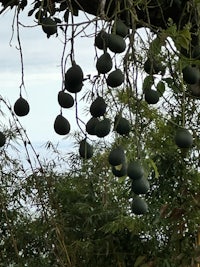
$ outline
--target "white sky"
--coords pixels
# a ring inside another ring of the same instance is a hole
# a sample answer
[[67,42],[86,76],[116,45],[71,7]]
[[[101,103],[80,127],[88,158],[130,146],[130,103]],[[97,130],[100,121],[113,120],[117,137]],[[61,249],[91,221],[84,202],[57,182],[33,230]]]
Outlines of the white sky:
[[[45,141],[53,141],[58,142],[64,138],[58,135],[54,132],[53,125],[55,118],[60,112],[60,108],[57,101],[57,94],[61,87],[61,58],[63,45],[60,39],[52,36],[48,39],[40,27],[28,28],[20,27],[21,42],[24,60],[25,88],[27,89],[22,91],[22,96],[30,103],[30,112],[27,116],[18,118],[26,130],[32,142]],[[12,106],[19,96],[19,87],[21,83],[21,71],[20,56],[19,51],[15,48],[18,46],[16,32],[10,45],[10,41],[12,34],[12,21],[14,10],[7,12],[0,16],[0,95],[11,103]],[[94,61],[94,42],[93,38],[79,38],[75,44],[76,50],[76,62],[83,68],[85,76],[95,70]],[[75,107],[67,110],[63,109],[63,114],[70,122],[72,130],[76,127],[75,122]],[[20,22],[26,25],[34,25],[34,17],[27,17],[28,8],[20,16]]]

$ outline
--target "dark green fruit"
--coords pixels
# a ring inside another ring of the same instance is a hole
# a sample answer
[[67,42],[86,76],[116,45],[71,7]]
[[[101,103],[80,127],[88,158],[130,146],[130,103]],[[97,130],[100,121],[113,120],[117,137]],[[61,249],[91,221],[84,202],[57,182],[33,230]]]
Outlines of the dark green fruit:
[[125,51],[126,47],[126,43],[124,39],[120,35],[114,34],[109,34],[108,39],[108,48],[114,53],[121,53]]
[[137,197],[134,198],[132,202],[131,208],[132,212],[136,215],[142,215],[148,212],[148,206],[145,200],[137,196]]
[[74,98],[69,94],[63,91],[59,91],[58,96],[58,102],[61,107],[66,108],[71,108],[74,104]]
[[122,164],[124,164],[124,163],[126,159],[124,149],[121,147],[115,147],[117,148],[113,148],[110,152],[108,158],[109,163],[113,166],[118,166]]
[[96,126],[99,121],[99,119],[95,117],[91,117],[93,118],[90,118],[88,122],[86,124],[86,132],[91,135],[95,135],[96,134],[95,129]]
[[184,67],[182,71],[183,75],[183,80],[188,84],[194,84],[198,83],[200,77],[198,69],[194,67],[187,65],[189,66]]
[[94,45],[98,48],[102,50],[105,50],[107,46],[107,44],[108,34],[103,30],[101,30],[97,35],[95,38],[95,42]]
[[164,67],[161,62],[156,61],[158,60],[148,58],[147,59],[144,64],[144,71],[148,74],[153,75],[151,74],[156,74],[163,73],[164,71]]
[[17,116],[26,116],[29,112],[30,108],[28,103],[24,98],[20,97],[21,98],[18,98],[14,105],[14,111]]
[[145,99],[145,101],[149,104],[154,104],[158,103],[160,95],[158,91],[151,89],[146,89],[144,93]]
[[141,194],[146,194],[150,188],[150,185],[147,179],[143,177],[141,178],[136,180],[132,180],[131,188],[132,192],[138,195]]
[[117,69],[115,70],[110,73],[109,74],[106,81],[107,81],[107,85],[114,88],[115,87],[117,87],[121,85],[124,81],[124,75],[120,69]]
[[183,128],[179,128],[176,132],[175,137],[175,142],[178,147],[183,148],[190,148],[192,146],[193,142],[193,138],[189,131],[188,130]]
[[198,45],[196,46],[195,46],[192,52],[192,57],[195,59],[200,59],[200,46]]
[[41,22],[43,31],[47,34],[47,38],[48,37],[56,33],[57,33],[57,25],[56,21],[49,17],[45,17],[47,18],[42,18]]
[[115,118],[114,124],[114,128],[117,133],[121,135],[128,135],[130,133],[131,129],[131,127],[129,122],[125,117],[124,119],[121,115],[117,115]]
[[6,142],[6,138],[3,132],[0,132],[0,147],[4,146]]
[[126,162],[123,162],[123,163],[117,166],[112,166],[112,171],[113,175],[115,175],[117,177],[122,177],[126,175],[127,173],[127,166]]
[[95,135],[100,138],[107,136],[110,132],[111,128],[111,123],[109,119],[108,118],[104,118],[103,120],[98,121],[98,122],[95,127]]
[[90,107],[90,112],[93,117],[99,117],[104,115],[105,114],[107,105],[106,105],[105,101],[102,97],[98,96],[92,103]]
[[112,32],[118,35],[119,35],[124,38],[125,37],[126,37],[129,31],[128,27],[126,25],[122,20],[118,19],[114,22],[112,29]]
[[80,66],[74,63],[67,71],[65,74],[65,89],[70,92],[73,93],[78,93],[82,89],[83,83],[83,72]]
[[54,122],[54,129],[57,134],[61,135],[65,135],[69,133],[70,131],[70,125],[69,121],[60,114],[60,115],[57,116]]
[[98,72],[98,73],[103,74],[104,74],[110,71],[111,70],[113,65],[111,57],[109,53],[106,52],[100,56],[97,60],[96,64],[96,68]]
[[188,86],[190,91],[191,95],[198,97],[200,97],[200,81],[199,79],[198,83],[194,84]]
[[87,139],[84,139],[80,142],[79,147],[79,154],[81,158],[88,159],[92,157],[93,155],[93,147],[85,140]]
[[132,161],[130,162],[129,163],[127,169],[127,174],[129,177],[130,178],[133,180],[141,179],[142,178],[144,174],[144,170],[140,162],[138,161]]

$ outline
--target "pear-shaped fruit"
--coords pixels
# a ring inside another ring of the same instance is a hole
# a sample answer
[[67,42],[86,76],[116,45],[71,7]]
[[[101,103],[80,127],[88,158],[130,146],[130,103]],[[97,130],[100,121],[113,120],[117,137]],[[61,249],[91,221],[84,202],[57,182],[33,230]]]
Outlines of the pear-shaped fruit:
[[118,147],[113,148],[110,152],[108,158],[109,163],[113,166],[118,166],[122,164],[124,164],[124,163],[126,159],[125,153],[123,148],[118,146]]
[[115,70],[110,73],[109,74],[106,81],[108,86],[112,87],[112,88],[120,86],[124,81],[124,75],[120,69],[117,69]]
[[0,132],[0,147],[4,146],[6,142],[6,138],[3,132]]
[[152,74],[157,74],[161,73],[161,74],[165,72],[165,69],[161,62],[158,61],[158,60],[151,58],[147,58],[147,59],[144,64],[144,70],[147,74],[154,75]]
[[56,118],[54,122],[54,129],[57,134],[61,135],[65,135],[69,133],[70,131],[70,124],[68,120],[64,117],[62,116],[64,115],[59,114]]
[[96,68],[98,72],[98,73],[103,74],[104,74],[110,71],[111,70],[113,65],[111,57],[109,53],[107,52],[106,52],[100,56],[97,60],[96,64]]
[[132,202],[131,208],[132,212],[136,215],[142,215],[148,212],[148,206],[145,200],[137,196],[135,197],[134,198]]
[[144,93],[145,99],[145,101],[149,104],[154,104],[158,103],[160,95],[158,91],[151,89],[146,89]]
[[125,118],[124,118],[120,115],[118,115],[115,117],[114,126],[115,131],[121,135],[128,135],[130,133],[131,129],[131,127],[129,121]]
[[147,179],[143,177],[142,178],[134,180],[132,180],[131,188],[132,192],[133,192],[138,195],[141,194],[146,194],[150,188],[150,185]]
[[93,147],[85,140],[87,139],[84,139],[80,142],[79,147],[79,154],[81,158],[88,159],[92,157],[93,155]]
[[59,91],[58,96],[58,101],[59,105],[63,108],[71,108],[74,104],[74,99],[70,94],[63,91]]
[[101,120],[100,120],[96,123],[95,130],[95,135],[100,138],[107,136],[110,132],[111,128],[111,124],[110,119],[106,118],[105,118]]
[[183,75],[183,80],[188,84],[194,84],[198,83],[200,77],[199,70],[195,67],[193,67],[189,65],[185,66],[187,67],[184,67],[182,71]]
[[14,111],[17,116],[26,116],[29,112],[30,108],[28,103],[27,100],[23,99],[25,98],[19,97],[15,103],[14,106]]
[[95,43],[94,43],[96,47],[102,50],[106,50],[107,44],[108,34],[103,30],[101,30],[97,35],[95,38]]
[[115,34],[119,35],[124,38],[125,37],[126,37],[129,31],[128,27],[126,25],[122,20],[118,19],[117,18],[112,27],[112,32]]
[[70,92],[73,93],[77,93],[81,91],[83,84],[83,72],[80,66],[75,63],[67,70],[67,72],[65,74],[65,89]]
[[115,175],[117,177],[122,177],[126,175],[127,173],[127,166],[126,162],[123,162],[123,163],[117,166],[112,166],[112,171],[113,175]]
[[95,135],[96,134],[95,129],[96,126],[99,121],[99,119],[95,117],[91,117],[93,118],[90,118],[88,122],[86,124],[86,132],[91,135]]
[[108,48],[114,53],[121,53],[125,51],[126,47],[126,43],[122,36],[115,34],[111,33],[110,35],[109,33],[108,40]]
[[141,179],[142,178],[144,174],[144,170],[140,162],[138,161],[132,161],[128,163],[127,171],[127,175],[133,180]]
[[190,148],[192,146],[193,142],[193,138],[191,134],[187,129],[183,128],[179,128],[176,132],[175,137],[175,142],[178,147],[183,148]]
[[45,17],[47,18],[42,18],[41,22],[43,31],[47,34],[47,37],[49,37],[54,34],[57,33],[57,24],[55,20],[49,17]]
[[90,107],[90,112],[93,117],[99,117],[104,115],[105,114],[107,105],[106,104],[104,99],[103,98],[103,97],[98,96],[92,103]]

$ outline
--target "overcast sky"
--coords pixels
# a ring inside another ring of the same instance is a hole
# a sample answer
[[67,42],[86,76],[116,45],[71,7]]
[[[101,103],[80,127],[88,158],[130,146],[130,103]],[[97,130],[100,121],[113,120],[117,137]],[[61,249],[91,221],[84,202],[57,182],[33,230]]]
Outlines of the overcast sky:
[[[57,96],[58,92],[61,88],[62,83],[61,74],[61,57],[63,49],[63,45],[60,39],[53,36],[48,39],[40,27],[20,27],[20,33],[24,62],[24,78],[26,91],[22,90],[22,96],[30,103],[30,113],[26,116],[19,119],[25,128],[32,142],[45,141],[61,141],[63,137],[58,135],[54,132],[53,125],[55,118],[60,112],[60,108],[57,101]],[[19,96],[19,87],[21,83],[21,75],[20,54],[16,47],[18,46],[17,42],[16,33],[15,33],[10,46],[10,41],[12,34],[12,23],[14,11],[7,11],[7,12],[0,16],[0,48],[0,95],[11,103],[12,106]],[[92,38],[78,38],[75,44],[76,50],[76,61],[84,70],[85,75],[95,71],[94,60],[94,51],[93,44],[94,42]],[[63,111],[63,115],[68,119],[74,130],[75,126],[75,108],[71,108]],[[20,17],[20,22],[28,26],[34,25],[34,17],[27,17],[28,8]]]

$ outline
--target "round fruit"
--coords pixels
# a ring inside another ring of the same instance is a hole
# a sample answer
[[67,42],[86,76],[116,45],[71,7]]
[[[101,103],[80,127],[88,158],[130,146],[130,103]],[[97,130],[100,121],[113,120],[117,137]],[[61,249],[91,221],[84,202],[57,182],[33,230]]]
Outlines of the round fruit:
[[98,121],[98,122],[95,127],[95,135],[100,138],[107,136],[110,132],[111,128],[111,123],[109,119],[107,118],[102,119],[104,120]]
[[87,139],[84,139],[80,142],[79,147],[79,154],[81,158],[88,159],[92,157],[93,155],[93,147],[85,140]]
[[139,161],[132,161],[130,162],[129,163],[127,169],[127,174],[129,177],[130,178],[133,180],[141,179],[142,178],[144,174],[144,170],[142,166]]
[[158,91],[150,89],[146,89],[144,93],[145,99],[145,101],[149,104],[154,104],[158,103],[159,99],[159,95],[160,96]]
[[178,147],[183,148],[190,148],[192,146],[193,142],[193,138],[189,131],[188,130],[183,128],[179,128],[176,132],[175,137],[175,142]]
[[47,34],[48,37],[56,33],[57,33],[57,26],[56,21],[49,17],[45,17],[47,18],[42,18],[41,22],[43,31]]
[[131,188],[132,192],[133,192],[138,195],[141,194],[146,194],[148,191],[150,187],[150,185],[147,179],[143,177],[141,178],[136,180],[132,180]]
[[192,52],[192,57],[195,59],[200,59],[200,46],[198,45],[196,46],[195,46]]
[[199,80],[200,77],[198,69],[194,67],[187,65],[189,66],[184,67],[182,71],[183,75],[183,80],[188,84],[196,84]]
[[101,30],[97,35],[95,38],[95,41],[94,45],[98,48],[102,50],[105,50],[107,46],[107,42],[108,34],[103,30]]
[[105,101],[102,97],[98,96],[92,103],[90,107],[90,112],[93,117],[99,117],[104,115],[105,114],[107,105],[106,105]]
[[96,68],[98,72],[99,73],[104,74],[110,71],[111,70],[113,65],[111,57],[109,53],[106,52],[100,56],[97,60],[96,64]]
[[58,101],[59,105],[63,108],[71,108],[74,104],[74,98],[69,94],[63,91],[60,91],[58,94]]
[[96,134],[95,129],[96,126],[99,121],[99,119],[95,117],[91,117],[93,118],[90,118],[88,122],[86,124],[86,132],[91,135],[95,135]]
[[129,31],[128,27],[126,25],[122,20],[118,19],[114,22],[112,29],[112,32],[118,35],[119,35],[124,38],[125,37],[126,37]]
[[61,135],[65,135],[69,133],[70,131],[70,125],[69,121],[60,114],[56,117],[56,118],[54,122],[54,129],[57,134]]
[[123,135],[128,135],[130,133],[131,127],[129,122],[125,117],[124,119],[121,115],[117,115],[115,118],[114,124],[114,128],[118,134]]
[[161,63],[154,59],[148,58],[147,59],[144,64],[144,69],[146,73],[151,75],[154,74],[159,74],[161,71],[161,73],[164,72],[164,67]]
[[114,34],[113,35],[112,33],[108,35],[108,48],[114,53],[121,53],[125,51],[126,47],[126,43],[124,39],[120,35]]
[[115,70],[110,73],[109,74],[106,81],[107,81],[107,85],[111,87],[117,87],[121,85],[124,81],[124,75],[120,69],[117,69]]
[[24,98],[20,97],[21,98],[18,98],[14,105],[14,111],[17,116],[26,116],[29,112],[30,108],[28,103]]
[[123,162],[123,163],[117,166],[112,166],[112,171],[113,175],[115,175],[117,177],[122,177],[126,175],[127,173],[127,166],[125,162]]
[[138,215],[142,215],[148,212],[148,206],[145,200],[137,196],[137,197],[134,198],[132,202],[131,209],[134,214]]
[[6,138],[3,132],[0,132],[0,147],[4,146],[6,141]]
[[192,95],[198,97],[200,97],[200,81],[199,79],[198,83],[190,85],[189,84],[189,89]]
[[83,83],[83,72],[80,66],[74,63],[67,71],[65,74],[65,89],[70,92],[73,93],[78,93],[82,89]]
[[110,152],[108,158],[109,163],[113,166],[118,166],[122,164],[124,164],[126,158],[125,155],[124,149],[121,147],[115,147],[117,148],[113,148]]

